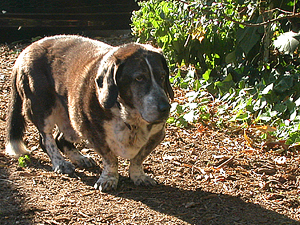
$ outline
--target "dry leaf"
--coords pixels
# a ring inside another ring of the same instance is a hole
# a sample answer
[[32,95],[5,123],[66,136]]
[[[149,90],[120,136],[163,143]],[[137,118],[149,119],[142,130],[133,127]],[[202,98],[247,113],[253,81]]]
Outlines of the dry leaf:
[[264,126],[254,126],[253,128],[265,133],[269,132],[273,132],[277,130],[276,129],[275,127],[268,126],[270,125],[266,125]]
[[285,150],[288,150],[288,146],[289,147],[286,143],[285,145],[285,140],[280,140],[282,141],[271,142],[273,141],[269,142],[267,142],[262,146],[264,147],[265,145],[268,149],[272,149],[277,147],[281,147]]
[[287,160],[285,156],[281,156],[283,157],[278,157],[274,159],[275,163],[281,165],[287,164],[286,163]]
[[244,130],[244,137],[246,141],[246,144],[251,147],[253,147],[253,142],[247,135],[246,130]]

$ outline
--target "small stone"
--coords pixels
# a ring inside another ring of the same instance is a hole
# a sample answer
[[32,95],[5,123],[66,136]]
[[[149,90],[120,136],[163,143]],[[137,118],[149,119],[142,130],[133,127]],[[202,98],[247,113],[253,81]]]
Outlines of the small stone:
[[195,207],[196,203],[194,202],[188,202],[190,203],[186,203],[185,208],[190,208]]

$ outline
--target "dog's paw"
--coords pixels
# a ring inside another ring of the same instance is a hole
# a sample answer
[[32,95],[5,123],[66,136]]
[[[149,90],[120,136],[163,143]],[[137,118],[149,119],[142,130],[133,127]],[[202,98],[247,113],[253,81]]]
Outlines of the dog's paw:
[[129,168],[129,172],[130,178],[134,183],[135,185],[146,186],[153,186],[157,184],[157,183],[155,180],[144,173],[142,165],[139,165],[131,164]]
[[64,160],[60,160],[62,161],[59,161],[55,163],[53,163],[53,168],[54,172],[58,173],[67,174],[73,174],[75,170],[75,166],[71,163],[67,161]]
[[79,167],[80,168],[88,168],[93,167],[97,165],[95,161],[89,156],[80,154],[79,156],[79,154],[75,157],[69,157],[72,162],[73,163]]
[[103,174],[102,172],[102,174],[98,180],[95,184],[94,187],[95,189],[99,189],[101,191],[106,191],[115,190],[117,187],[118,183],[118,179],[119,179],[118,175],[111,175]]
[[83,168],[88,168],[93,167],[97,165],[95,161],[89,156],[86,156],[82,155],[81,159],[74,164],[78,165],[78,167]]
[[157,185],[157,182],[152,178],[145,174],[139,174],[141,175],[131,176],[130,177],[132,181],[133,181],[135,185],[144,186],[152,186]]

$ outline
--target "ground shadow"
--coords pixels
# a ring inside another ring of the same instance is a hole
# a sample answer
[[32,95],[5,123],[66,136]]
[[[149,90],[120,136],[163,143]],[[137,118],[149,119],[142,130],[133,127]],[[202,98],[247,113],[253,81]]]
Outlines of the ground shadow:
[[30,220],[27,220],[35,213],[33,212],[37,210],[33,208],[24,207],[22,203],[23,195],[19,193],[17,187],[15,187],[14,183],[10,181],[9,176],[10,172],[8,170],[9,161],[0,151],[0,225],[23,224],[21,225],[31,224]]
[[217,194],[203,191],[199,189],[195,191],[182,190],[177,188],[163,185],[159,185],[153,189],[143,188],[135,188],[131,190],[126,189],[116,194],[121,197],[131,199],[142,202],[151,208],[162,213],[174,216],[192,224],[274,224],[300,224],[300,223],[285,216],[277,213],[273,211],[267,210],[258,205],[251,203],[247,203],[240,198],[222,194]]
[[[300,224],[300,222],[291,219],[286,216],[264,208],[259,205],[245,202],[242,198],[221,194],[210,193],[199,189],[195,191],[183,190],[175,187],[167,186],[161,184],[151,188],[134,186],[132,182],[126,177],[121,176],[120,179],[118,190],[114,192],[110,192],[110,194],[120,197],[142,202],[154,210],[161,213],[176,217],[191,224],[207,225],[212,224],[230,225],[235,224],[247,224],[251,225],[260,224]],[[94,184],[95,180],[88,178],[83,178],[82,181],[91,186]]]
[[[120,176],[119,186],[117,190],[109,193],[115,196],[141,202],[156,211],[165,214],[176,217],[188,223],[201,225],[216,224],[226,225],[237,224],[247,224],[251,225],[260,224],[300,224],[300,222],[291,219],[286,216],[264,208],[259,205],[245,202],[242,198],[228,195],[207,192],[200,189],[194,190],[185,190],[175,187],[168,186],[161,184],[150,188],[144,187],[136,187],[128,177]],[[18,191],[8,179],[9,174],[4,167],[0,167],[0,224],[31,224],[27,219],[31,217],[37,209],[29,209],[23,206]],[[76,172],[76,176],[80,177],[81,181],[87,185],[92,187],[98,178],[97,176],[86,176],[84,173]],[[32,157],[32,162],[31,166],[41,169],[45,169],[51,171],[51,167],[39,159]],[[100,176],[101,170],[98,166],[90,169]],[[8,163],[8,159],[0,156],[0,164]]]

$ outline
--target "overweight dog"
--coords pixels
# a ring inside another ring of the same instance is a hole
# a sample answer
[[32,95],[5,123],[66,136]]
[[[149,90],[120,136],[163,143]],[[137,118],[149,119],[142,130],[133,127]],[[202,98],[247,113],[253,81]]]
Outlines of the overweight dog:
[[[167,65],[161,51],[148,45],[132,43],[114,47],[101,42],[78,36],[68,35],[62,35],[42,39],[30,45],[21,53],[16,61],[13,71],[10,109],[8,113],[7,127],[6,150],[8,154],[18,156],[28,153],[23,141],[24,131],[26,127],[26,120],[30,121],[37,127],[40,137],[40,146],[50,157],[55,172],[72,174],[75,168],[74,164],[80,167],[90,167],[94,165],[94,161],[90,158],[83,155],[75,148],[74,143],[80,139],[86,139],[96,152],[102,156],[103,166],[102,174],[96,183],[95,188],[105,191],[116,189],[119,177],[117,155],[130,160],[129,174],[132,181],[137,185],[153,185],[157,182],[145,174],[141,163],[163,139],[165,134],[165,123],[169,115],[170,107],[169,98],[173,98],[173,92],[169,82],[169,73]],[[55,127],[59,131],[57,136],[52,134]],[[72,161],[66,161],[61,152]]]

